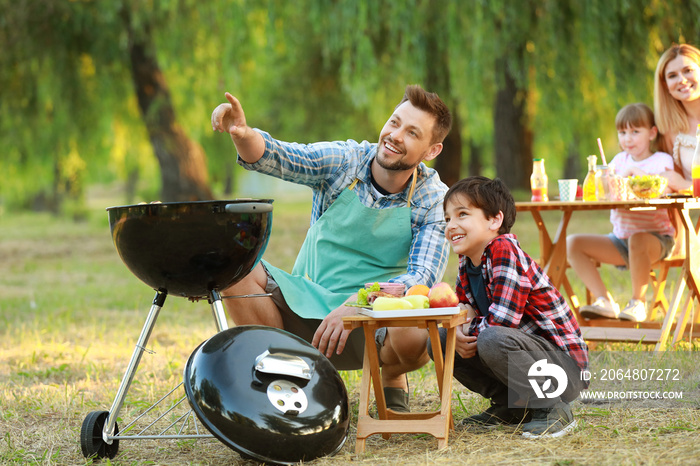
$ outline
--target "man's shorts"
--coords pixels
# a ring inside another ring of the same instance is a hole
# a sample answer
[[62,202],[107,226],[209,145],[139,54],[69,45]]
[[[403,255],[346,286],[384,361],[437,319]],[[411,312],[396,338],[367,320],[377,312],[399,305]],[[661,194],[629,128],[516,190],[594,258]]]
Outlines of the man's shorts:
[[[629,239],[623,239],[619,238],[610,232],[608,236],[616,248],[620,253],[626,264],[626,266],[618,266],[619,269],[624,270],[629,269]],[[649,232],[649,233],[658,238],[661,244],[662,250],[661,256],[656,260],[662,260],[669,256],[673,250],[675,244],[675,240],[672,236]]]
[[[280,311],[283,321],[284,330],[298,336],[311,344],[315,331],[321,325],[322,319],[306,319],[299,316],[290,309],[277,283],[264,266],[267,276],[266,293],[270,293],[273,301]],[[362,368],[365,342],[364,333],[360,327],[350,333],[343,352],[339,355],[335,353],[329,358],[331,363],[339,370],[356,370]],[[387,330],[384,326],[375,332],[375,342],[378,354],[386,339]]]

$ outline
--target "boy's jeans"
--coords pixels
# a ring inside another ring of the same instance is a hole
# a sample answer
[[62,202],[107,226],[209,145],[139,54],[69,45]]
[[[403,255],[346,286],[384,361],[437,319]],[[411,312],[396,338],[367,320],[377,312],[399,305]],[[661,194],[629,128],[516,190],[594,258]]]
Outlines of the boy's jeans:
[[[580,376],[580,369],[572,357],[542,337],[525,333],[518,329],[494,326],[484,329],[479,335],[477,341],[477,355],[471,358],[465,359],[455,354],[454,377],[467,388],[491,400],[493,403],[511,407],[522,407],[531,402],[531,406],[542,407],[553,406],[559,399],[567,403],[576,399],[585,385]],[[563,368],[568,377],[567,387],[561,395],[555,398],[533,400],[534,391],[528,379],[528,370],[537,360],[544,359]],[[441,345],[444,353],[446,342],[446,330],[441,328],[440,333]],[[433,358],[431,347],[428,342],[428,354]],[[509,375],[509,360],[511,368]],[[509,391],[511,396],[509,405]],[[514,404],[518,400],[518,405]]]

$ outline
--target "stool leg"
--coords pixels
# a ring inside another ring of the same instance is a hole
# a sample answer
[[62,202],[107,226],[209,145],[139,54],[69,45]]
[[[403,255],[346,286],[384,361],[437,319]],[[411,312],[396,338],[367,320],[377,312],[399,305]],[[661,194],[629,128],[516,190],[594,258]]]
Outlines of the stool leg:
[[[439,333],[435,322],[429,322],[428,327],[430,336],[436,375],[441,402],[441,411],[444,416],[444,400],[445,390],[444,385],[446,377],[445,376],[446,367],[448,367],[443,355],[439,337]],[[448,428],[453,429],[454,425],[452,418],[452,414],[451,409],[448,409],[449,416],[448,423]],[[451,385],[452,369],[449,369],[449,374],[450,385]],[[454,353],[451,358],[452,362],[449,367],[453,366],[454,362]],[[449,345],[449,337],[450,331],[448,328],[448,343]],[[447,393],[451,391],[451,387],[447,388]],[[451,393],[449,393],[449,398],[451,401]]]
[[436,322],[430,321],[428,324],[428,328],[431,341],[431,346],[433,353],[433,357],[439,391],[442,395],[443,386],[443,378],[442,378],[444,367],[444,360],[438,331]]
[[371,369],[369,356],[369,352],[366,347],[365,350],[363,360],[363,371],[361,379],[360,390],[358,413],[357,434],[356,439],[355,454],[362,454],[365,450],[367,436],[361,436],[364,430],[363,425],[371,419],[369,415],[370,391]]
[[377,326],[368,324],[363,327],[365,338],[365,352],[369,357],[369,365],[371,373],[371,378],[373,386],[374,396],[377,405],[378,417],[381,419],[388,419],[386,404],[383,389],[381,377],[379,360],[374,338]]
[[657,313],[657,308],[661,308],[662,312],[667,312],[669,303],[664,294],[666,284],[669,271],[669,266],[663,263],[660,267],[658,275],[652,270],[650,274],[650,280],[652,284],[652,301],[651,310],[649,318],[650,321],[654,321]]
[[438,438],[438,448],[441,449],[447,447],[448,439],[450,430],[454,428],[454,424],[451,407],[452,383],[456,343],[456,328],[452,327],[447,330],[446,340],[445,361],[444,365],[441,399],[441,415],[445,418],[444,433],[444,438]]

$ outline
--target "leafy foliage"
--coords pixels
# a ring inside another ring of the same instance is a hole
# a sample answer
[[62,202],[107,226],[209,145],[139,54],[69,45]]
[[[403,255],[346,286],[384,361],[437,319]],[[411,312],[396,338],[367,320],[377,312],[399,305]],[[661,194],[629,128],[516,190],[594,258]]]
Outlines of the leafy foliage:
[[[227,89],[241,98],[250,124],[268,130],[280,138],[305,142],[322,139],[373,138],[407,83],[442,82],[446,89],[440,93],[459,110],[464,145],[483,147],[485,160],[492,160],[494,133],[493,110],[495,96],[502,84],[496,65],[501,60],[527,94],[526,108],[534,139],[534,153],[546,159],[553,176],[566,164],[566,153],[578,158],[596,152],[595,138],[602,137],[606,145],[616,147],[613,119],[620,106],[635,101],[652,102],[653,73],[659,55],[673,42],[700,43],[696,19],[700,11],[700,0],[654,0],[644,3],[621,0],[469,0],[385,0],[363,1],[307,0],[280,2],[272,0],[157,1],[103,0],[60,2],[48,0],[0,0],[0,65],[5,72],[0,75],[0,137],[3,142],[0,170],[13,176],[0,184],[0,205],[27,206],[38,196],[68,196],[67,179],[73,185],[147,178],[152,191],[157,167],[136,103],[130,77],[123,11],[128,11],[137,34],[146,23],[152,26],[160,63],[172,95],[179,125],[205,148],[214,190],[219,192],[232,181],[234,152],[229,139],[211,133],[208,115]],[[86,167],[77,176],[68,169],[82,164]]]

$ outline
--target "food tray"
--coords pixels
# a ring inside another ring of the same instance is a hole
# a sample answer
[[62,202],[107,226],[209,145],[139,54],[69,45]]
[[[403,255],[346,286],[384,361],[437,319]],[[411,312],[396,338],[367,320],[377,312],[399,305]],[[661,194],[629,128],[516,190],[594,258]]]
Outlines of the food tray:
[[407,317],[422,317],[446,315],[454,315],[459,314],[460,310],[459,306],[453,307],[430,308],[420,309],[396,310],[389,310],[375,311],[371,309],[363,308],[358,309],[358,313],[371,317],[376,318]]

